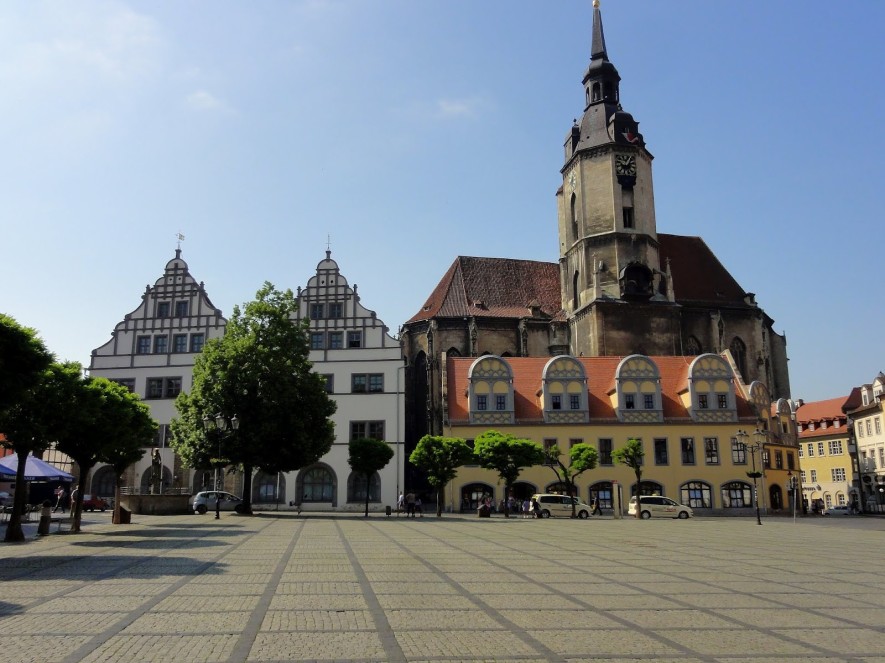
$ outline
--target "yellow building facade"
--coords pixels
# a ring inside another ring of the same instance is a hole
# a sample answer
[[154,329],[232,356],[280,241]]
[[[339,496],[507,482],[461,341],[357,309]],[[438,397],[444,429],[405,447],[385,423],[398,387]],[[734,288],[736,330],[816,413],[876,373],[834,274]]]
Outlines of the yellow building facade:
[[[790,503],[788,487],[791,477],[798,474],[797,450],[788,409],[772,407],[763,384],[742,385],[727,355],[708,354],[697,357],[594,357],[514,358],[489,355],[478,358],[447,358],[444,365],[447,402],[444,435],[472,441],[490,428],[549,447],[556,445],[565,456],[572,445],[584,442],[597,448],[600,465],[576,479],[577,495],[582,501],[598,500],[605,513],[617,506],[625,513],[630,498],[637,490],[634,470],[614,463],[611,453],[633,439],[640,439],[645,453],[640,494],[663,495],[692,507],[697,515],[727,514],[750,515],[754,508],[753,466],[762,474],[756,481],[759,505],[764,512],[788,512]],[[476,466],[464,466],[445,490],[446,509],[467,513],[488,497],[499,507],[508,497],[496,473]],[[534,493],[564,491],[550,466],[537,466],[524,469],[513,491],[513,502],[520,503]],[[752,442],[760,442],[754,453]]]

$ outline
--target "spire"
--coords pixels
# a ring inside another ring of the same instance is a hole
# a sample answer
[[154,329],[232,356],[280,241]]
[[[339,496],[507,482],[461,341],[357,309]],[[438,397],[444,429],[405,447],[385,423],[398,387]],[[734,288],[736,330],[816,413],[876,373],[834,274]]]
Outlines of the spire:
[[593,0],[593,18],[592,33],[591,60],[608,60],[605,43],[603,27],[601,16],[599,0]]

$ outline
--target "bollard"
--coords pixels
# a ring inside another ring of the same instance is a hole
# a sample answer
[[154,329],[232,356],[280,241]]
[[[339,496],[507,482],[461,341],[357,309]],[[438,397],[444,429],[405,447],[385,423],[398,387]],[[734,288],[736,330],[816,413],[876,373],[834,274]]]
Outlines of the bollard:
[[51,504],[49,500],[45,500],[42,504],[42,506],[37,535],[50,535],[51,517]]

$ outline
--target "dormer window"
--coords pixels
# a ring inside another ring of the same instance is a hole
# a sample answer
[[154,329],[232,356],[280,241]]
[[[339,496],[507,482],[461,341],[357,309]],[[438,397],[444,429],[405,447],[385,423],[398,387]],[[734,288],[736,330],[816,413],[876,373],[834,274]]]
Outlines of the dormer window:
[[[508,363],[499,356],[486,355],[477,359],[471,366],[468,372],[468,396],[470,408],[470,422],[478,424],[514,424],[512,371]],[[488,409],[493,404],[494,410]]]
[[631,355],[621,361],[616,371],[616,385],[612,403],[615,407],[620,421],[640,423],[655,423],[663,421],[660,372],[656,364],[648,357],[641,355]]
[[737,420],[737,415],[734,388],[734,376],[731,367],[722,356],[711,354],[704,354],[697,357],[689,366],[689,393],[692,417],[697,421],[720,422],[732,422]]
[[587,397],[587,386],[584,365],[574,357],[563,355],[550,359],[545,366],[542,376],[542,386],[540,394],[545,422],[556,423],[584,423],[589,420],[586,407]]

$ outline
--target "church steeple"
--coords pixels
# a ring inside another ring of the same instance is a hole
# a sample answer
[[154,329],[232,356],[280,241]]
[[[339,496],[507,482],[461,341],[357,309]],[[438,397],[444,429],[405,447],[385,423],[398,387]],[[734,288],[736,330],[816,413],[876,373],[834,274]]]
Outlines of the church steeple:
[[594,0],[591,52],[591,61],[583,79],[585,90],[585,109],[596,103],[603,103],[617,105],[619,101],[619,87],[620,77],[614,65],[609,61],[606,48],[601,13],[598,0]]

